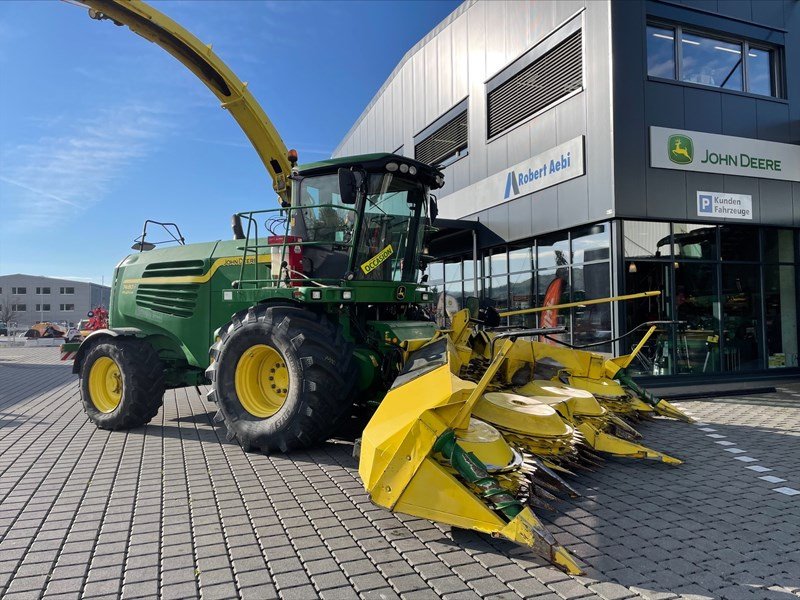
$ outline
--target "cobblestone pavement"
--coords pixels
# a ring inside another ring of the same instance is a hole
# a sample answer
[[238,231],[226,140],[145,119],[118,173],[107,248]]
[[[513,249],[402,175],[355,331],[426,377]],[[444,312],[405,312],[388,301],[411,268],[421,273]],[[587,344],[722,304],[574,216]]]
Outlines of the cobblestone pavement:
[[688,460],[680,467],[610,458],[600,471],[583,475],[575,481],[583,497],[559,503],[557,514],[543,515],[555,536],[583,561],[587,576],[571,578],[533,558],[525,549],[483,536],[392,513],[373,506],[360,485],[350,443],[330,443],[316,450],[284,456],[246,454],[212,423],[213,408],[193,387],[167,392],[163,409],[148,427],[110,434],[88,423],[80,407],[77,380],[57,359],[57,348],[0,348],[0,596],[7,599],[44,597],[285,598],[557,598],[795,598],[800,596],[800,496],[778,492],[800,489],[800,384],[781,388],[777,394],[681,403],[704,423],[696,426],[663,420],[643,426],[647,444]]

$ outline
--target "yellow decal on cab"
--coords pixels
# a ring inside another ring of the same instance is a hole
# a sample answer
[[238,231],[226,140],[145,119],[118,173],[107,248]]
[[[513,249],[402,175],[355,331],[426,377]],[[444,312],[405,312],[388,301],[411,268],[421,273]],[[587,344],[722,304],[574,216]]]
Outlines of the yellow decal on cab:
[[390,243],[387,247],[382,250],[376,255],[363,263],[360,267],[364,274],[368,274],[378,267],[393,254],[393,249]]

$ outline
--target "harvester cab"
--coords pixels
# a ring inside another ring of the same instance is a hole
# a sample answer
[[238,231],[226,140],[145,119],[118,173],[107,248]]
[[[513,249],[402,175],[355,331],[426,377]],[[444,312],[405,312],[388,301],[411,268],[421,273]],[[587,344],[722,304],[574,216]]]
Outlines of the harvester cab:
[[[233,239],[187,245],[178,231],[174,246],[154,248],[143,230],[133,253],[120,261],[114,272],[108,327],[91,332],[76,349],[65,343],[62,352],[73,353],[85,413],[99,427],[113,430],[142,426],[158,413],[166,389],[208,384],[207,399],[217,405],[216,421],[247,451],[284,452],[328,440],[355,411],[373,415],[361,433],[359,472],[373,502],[387,508],[518,541],[571,574],[581,569],[537,519],[532,509],[549,508],[557,494],[576,495],[566,478],[578,470],[602,465],[601,454],[651,459],[675,465],[681,461],[640,445],[631,421],[639,401],[650,412],[681,418],[683,413],[644,393],[623,377],[631,356],[617,359],[536,342],[537,335],[555,332],[552,328],[497,333],[502,314],[475,305],[454,314],[447,329],[438,328],[430,317],[431,295],[424,278],[426,236],[438,211],[431,192],[443,186],[443,174],[434,167],[391,153],[331,159],[298,167],[296,151],[289,151],[247,86],[205,44],[175,22],[143,2],[123,0],[82,0],[93,19],[108,19],[163,47],[196,75],[240,124],[268,171],[279,201],[276,207],[237,213],[232,218]],[[548,361],[562,365],[550,379],[537,375]],[[570,307],[564,305],[522,310],[532,312]],[[608,398],[592,391],[614,389]]]

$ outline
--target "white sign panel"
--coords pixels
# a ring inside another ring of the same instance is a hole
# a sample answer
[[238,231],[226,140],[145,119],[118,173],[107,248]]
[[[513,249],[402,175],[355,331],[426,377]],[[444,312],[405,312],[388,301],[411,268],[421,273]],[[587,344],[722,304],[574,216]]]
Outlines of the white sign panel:
[[745,138],[650,126],[650,163],[651,167],[794,181],[800,181],[800,146]]
[[731,218],[736,219],[753,220],[752,201],[752,196],[748,195],[715,192],[697,191],[697,215],[703,217]]
[[552,186],[585,174],[583,135],[579,136],[560,145],[541,153],[465,188],[443,197],[440,203],[440,211],[445,218],[459,218],[514,199]]

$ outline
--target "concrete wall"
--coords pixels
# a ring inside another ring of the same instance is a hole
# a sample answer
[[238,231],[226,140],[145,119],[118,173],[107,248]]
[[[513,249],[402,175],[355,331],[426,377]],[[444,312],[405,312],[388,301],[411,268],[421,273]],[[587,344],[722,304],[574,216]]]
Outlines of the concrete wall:
[[[108,307],[110,288],[91,283],[20,274],[0,276],[0,302],[14,304],[26,304],[26,311],[18,313],[12,320],[19,328],[27,327],[39,321],[59,322],[63,321],[76,323],[85,318],[88,311],[99,304]],[[49,287],[51,293],[43,295],[36,294],[36,287]],[[74,287],[75,294],[60,294],[60,287]],[[50,304],[50,311],[35,311],[37,304]],[[60,304],[74,304],[74,311],[60,311]],[[14,288],[26,287],[26,294],[12,294]]]
[[[469,154],[445,168],[446,185],[438,194],[443,217],[478,219],[508,241],[608,218],[613,210],[613,156],[611,144],[609,3],[600,1],[566,0],[552,1],[467,1],[409,51],[334,153],[335,157],[377,151],[393,151],[402,146],[405,156],[413,156],[413,137],[462,100],[468,97],[469,131]],[[585,90],[487,143],[486,81],[547,38],[555,29],[573,17],[583,21]],[[586,175],[477,213],[468,201],[450,207],[448,195],[580,135],[586,135]]]
[[[800,183],[707,173],[691,173],[649,167],[649,126],[661,126],[785,143],[800,144],[800,3],[794,0],[687,0],[683,2],[615,2],[611,3],[614,77],[615,212],[620,217],[703,221],[696,212],[696,192],[700,190],[747,194],[753,197],[753,224],[800,226]],[[785,45],[786,100],[753,97],[749,95],[648,79],[645,25],[648,16],[712,31],[726,32],[743,38]]]

